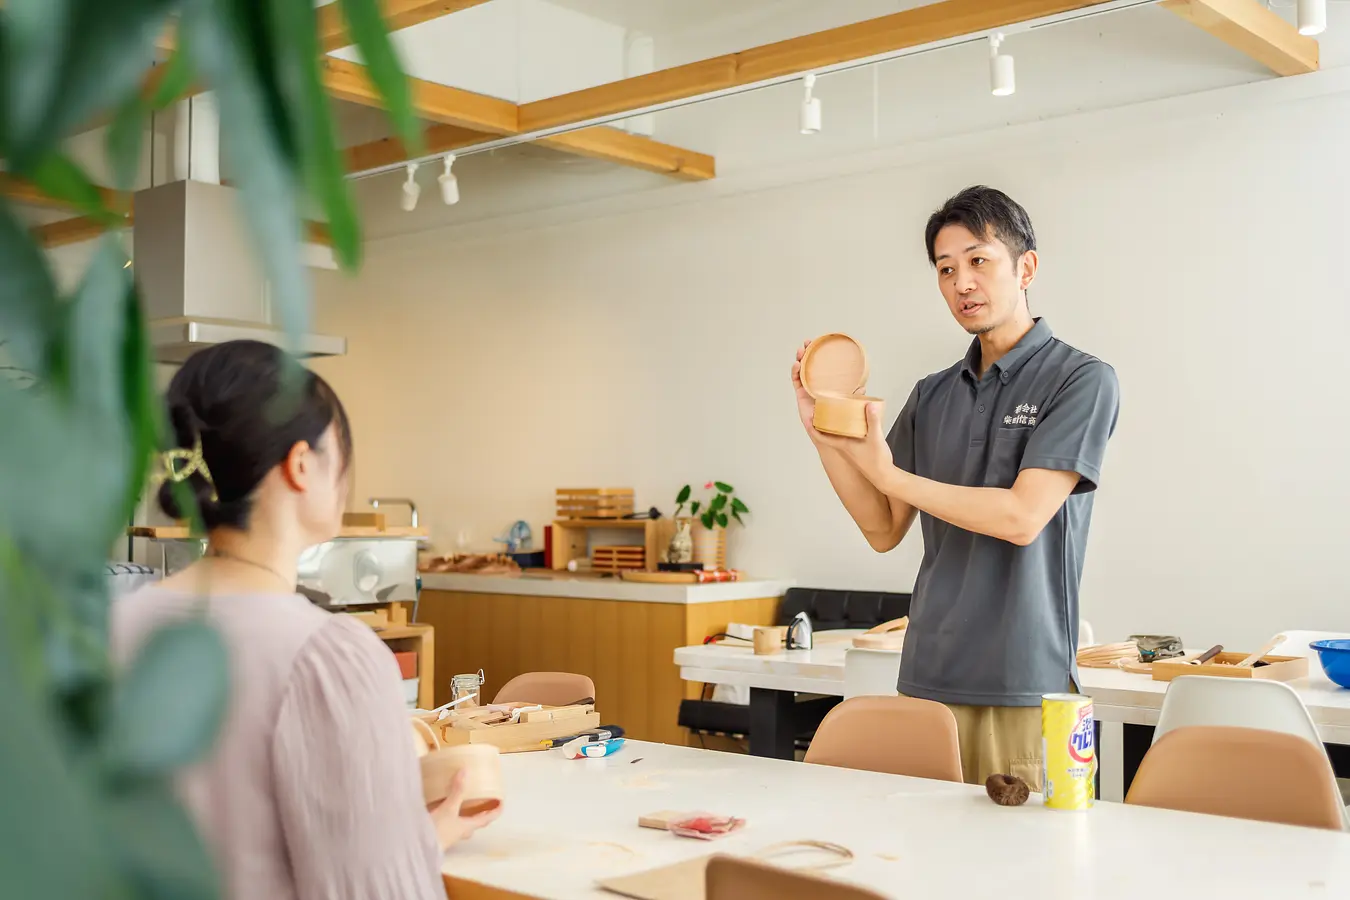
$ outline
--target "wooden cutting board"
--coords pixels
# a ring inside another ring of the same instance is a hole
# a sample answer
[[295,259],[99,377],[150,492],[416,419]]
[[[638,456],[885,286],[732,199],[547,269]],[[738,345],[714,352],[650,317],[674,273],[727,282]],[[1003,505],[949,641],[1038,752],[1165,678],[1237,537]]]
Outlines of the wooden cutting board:
[[684,584],[698,584],[698,576],[692,572],[675,572],[635,570],[623,570],[621,575],[622,580],[643,583]]

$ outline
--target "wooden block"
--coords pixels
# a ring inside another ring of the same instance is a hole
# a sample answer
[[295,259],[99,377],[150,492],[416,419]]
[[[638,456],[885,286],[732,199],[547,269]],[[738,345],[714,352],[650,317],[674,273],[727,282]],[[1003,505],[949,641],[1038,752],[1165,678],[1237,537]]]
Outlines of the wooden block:
[[386,526],[386,513],[373,512],[344,512],[343,521],[343,526],[372,528],[383,530]]
[[529,724],[540,722],[560,721],[586,715],[594,711],[594,707],[589,705],[572,705],[574,706],[557,707],[531,711],[522,713],[519,718],[521,722]]
[[668,830],[671,823],[676,822],[689,817],[691,813],[679,811],[664,810],[650,813],[639,816],[638,823],[639,827],[661,830]]

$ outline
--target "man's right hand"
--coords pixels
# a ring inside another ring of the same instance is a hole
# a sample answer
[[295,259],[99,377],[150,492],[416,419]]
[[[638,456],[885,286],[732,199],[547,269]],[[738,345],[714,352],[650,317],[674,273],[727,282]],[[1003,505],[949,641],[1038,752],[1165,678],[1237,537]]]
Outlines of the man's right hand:
[[818,443],[819,433],[815,428],[813,423],[815,408],[815,400],[806,390],[801,379],[801,363],[807,348],[811,345],[811,340],[806,340],[796,353],[796,360],[792,366],[791,375],[796,395],[800,418],[812,443]]

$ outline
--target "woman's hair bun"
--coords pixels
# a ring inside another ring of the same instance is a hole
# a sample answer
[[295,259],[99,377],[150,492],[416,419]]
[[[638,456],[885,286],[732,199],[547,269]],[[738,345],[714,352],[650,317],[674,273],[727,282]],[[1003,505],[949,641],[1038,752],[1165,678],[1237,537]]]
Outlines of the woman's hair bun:
[[200,447],[202,465],[178,482],[166,477],[156,498],[164,513],[174,519],[187,519],[191,512],[178,500],[183,488],[191,489],[206,528],[247,526],[254,491],[270,470],[283,461],[296,443],[303,441],[317,447],[329,426],[335,425],[341,464],[345,467],[351,459],[351,435],[345,411],[331,387],[319,376],[301,367],[280,348],[258,341],[232,341],[203,349],[191,355],[171,380],[166,397],[174,447],[194,452]]

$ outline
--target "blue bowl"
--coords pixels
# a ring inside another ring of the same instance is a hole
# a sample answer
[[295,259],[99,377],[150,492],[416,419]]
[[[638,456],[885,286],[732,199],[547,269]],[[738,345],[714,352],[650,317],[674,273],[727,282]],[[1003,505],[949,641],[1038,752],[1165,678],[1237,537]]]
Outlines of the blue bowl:
[[1332,639],[1312,642],[1309,646],[1318,652],[1321,664],[1329,679],[1343,687],[1350,688],[1350,639]]

